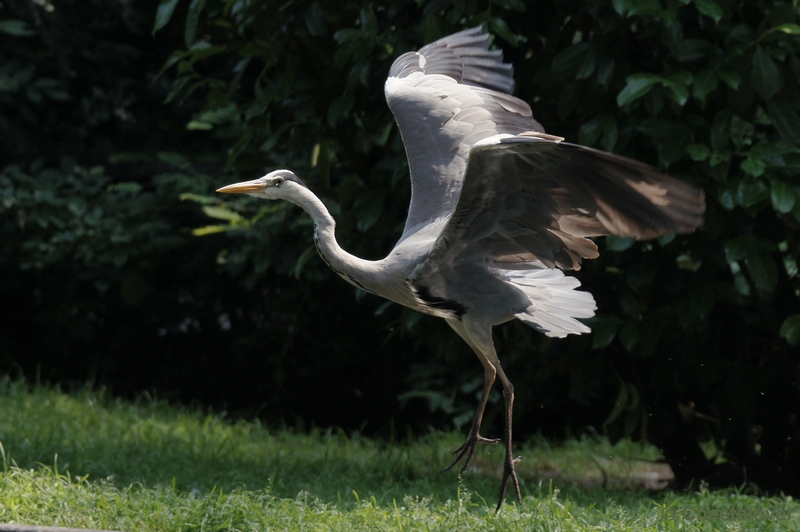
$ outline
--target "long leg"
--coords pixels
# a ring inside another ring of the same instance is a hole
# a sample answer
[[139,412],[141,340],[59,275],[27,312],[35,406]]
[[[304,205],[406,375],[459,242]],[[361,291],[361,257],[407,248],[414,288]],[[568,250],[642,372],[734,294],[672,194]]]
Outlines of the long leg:
[[465,458],[461,472],[464,473],[468,467],[479,443],[492,444],[498,443],[500,439],[491,439],[482,437],[479,433],[485,408],[488,401],[489,394],[493,385],[497,371],[492,363],[481,352],[471,340],[462,322],[448,319],[447,322],[476,353],[484,368],[484,385],[480,403],[475,415],[471,430],[464,444],[454,451],[457,456],[451,464],[444,468],[444,471],[448,471]]
[[[462,336],[477,354],[487,372],[487,380],[490,372],[488,366],[492,367],[502,383],[506,409],[505,427],[506,431],[506,450],[504,462],[504,469],[497,508],[498,512],[503,503],[509,480],[513,480],[515,491],[520,502],[522,498],[515,466],[521,458],[513,459],[512,454],[512,433],[514,390],[512,384],[503,371],[493,343],[491,325],[472,320],[466,315],[464,321],[458,324],[461,330],[448,320],[449,324]],[[485,386],[480,408],[476,417],[476,425],[479,426],[491,384]],[[475,442],[469,455],[468,462],[474,452]],[[469,438],[464,446],[471,444]],[[491,380],[493,383],[494,373]]]
[[514,459],[512,453],[512,425],[514,393],[513,386],[498,363],[497,367],[497,371],[503,385],[506,408],[506,450],[504,462],[504,469],[499,496],[499,499],[496,511],[499,511],[503,503],[507,487],[509,480],[513,480],[514,486],[518,500],[522,502],[521,492],[515,466],[521,459],[521,457]]

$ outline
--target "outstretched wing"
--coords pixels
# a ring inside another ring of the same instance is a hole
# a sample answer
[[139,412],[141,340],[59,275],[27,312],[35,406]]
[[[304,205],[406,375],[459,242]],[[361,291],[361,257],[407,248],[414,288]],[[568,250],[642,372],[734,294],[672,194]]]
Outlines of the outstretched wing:
[[535,133],[515,136],[498,136],[485,140],[472,148],[462,190],[455,211],[437,240],[428,260],[431,265],[444,262],[451,266],[478,259],[510,266],[514,263],[540,261],[551,268],[578,269],[582,258],[597,257],[597,246],[586,237],[613,234],[640,239],[652,238],[663,234],[692,232],[702,223],[705,204],[703,192],[692,185],[665,175],[646,165],[621,156],[563,142],[554,137]]
[[529,105],[510,95],[514,87],[513,66],[502,62],[502,51],[489,51],[490,37],[479,27],[454,34],[401,56],[394,62],[385,85],[386,98],[398,124],[407,152],[412,184],[412,194],[408,217],[401,242],[435,220],[452,214],[459,196],[470,150],[475,143],[498,134],[516,135],[527,131],[543,132],[542,127],[534,120]]

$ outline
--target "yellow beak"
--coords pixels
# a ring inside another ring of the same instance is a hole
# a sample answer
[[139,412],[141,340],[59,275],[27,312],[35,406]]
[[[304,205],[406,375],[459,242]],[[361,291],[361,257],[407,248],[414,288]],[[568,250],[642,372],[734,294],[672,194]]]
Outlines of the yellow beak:
[[217,189],[217,193],[232,193],[230,194],[243,193],[256,192],[265,190],[266,184],[263,182],[255,180],[256,181],[249,181],[233,184]]

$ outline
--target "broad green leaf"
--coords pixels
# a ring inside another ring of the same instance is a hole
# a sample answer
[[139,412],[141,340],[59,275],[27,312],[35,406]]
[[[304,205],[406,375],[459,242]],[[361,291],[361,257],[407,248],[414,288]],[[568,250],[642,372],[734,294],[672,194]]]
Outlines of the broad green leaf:
[[365,34],[363,30],[357,29],[347,28],[337,31],[334,35],[334,39],[339,45],[343,44],[362,38]]
[[777,265],[770,252],[762,249],[756,249],[746,255],[745,262],[755,285],[761,291],[769,293],[773,292],[778,283],[778,270]]
[[630,1],[627,2],[628,6],[628,16],[649,16],[660,17],[670,14],[667,10],[662,11],[662,10],[659,0],[638,0]]
[[764,172],[766,168],[766,164],[763,160],[752,157],[748,157],[746,160],[741,163],[741,168],[747,173],[752,176],[757,177],[761,176]]
[[664,92],[660,86],[656,86],[645,95],[643,99],[646,110],[651,116],[655,117],[660,113],[664,106]]
[[599,138],[602,132],[602,125],[599,118],[595,118],[582,125],[579,131],[579,144],[586,146],[593,146]]
[[614,251],[618,252],[627,250],[634,244],[635,240],[634,238],[629,238],[617,236],[612,234],[606,237],[606,249],[610,251]]
[[717,71],[719,78],[727,85],[734,90],[738,90],[739,86],[741,82],[741,77],[738,72],[731,70],[721,69]]
[[605,151],[613,151],[619,137],[619,133],[616,118],[613,116],[608,114],[603,116],[602,122],[603,124],[603,136],[601,140],[601,145]]
[[76,216],[80,217],[86,212],[87,206],[86,201],[81,198],[75,198],[68,201],[67,204],[67,208],[70,212]]
[[800,345],[800,314],[795,314],[786,318],[782,324],[780,330],[780,336],[786,339],[789,344],[793,346],[797,346]]
[[715,71],[706,69],[697,74],[694,78],[693,87],[693,96],[702,102],[705,102],[706,96],[716,89],[719,83],[719,77]]
[[203,122],[198,120],[193,120],[186,124],[186,130],[210,130],[213,128],[213,124],[207,122]]
[[796,35],[800,35],[800,25],[793,23],[784,23],[772,29],[771,31],[778,31],[789,34]]
[[650,91],[655,84],[664,82],[662,77],[651,74],[635,74],[627,77],[626,80],[627,84],[617,96],[617,103],[618,107],[622,107],[635,100],[642,97]]
[[228,221],[232,223],[238,222],[243,220],[243,217],[239,214],[226,208],[217,206],[205,205],[202,208],[203,212],[208,216],[212,218]]
[[615,11],[622,17],[625,17],[629,9],[630,4],[632,0],[611,0],[612,6]]
[[776,179],[772,181],[771,190],[771,199],[773,207],[775,210],[781,213],[788,213],[793,210],[796,200],[796,196],[794,186],[784,181]]
[[681,70],[673,73],[668,76],[668,80],[673,82],[682,84],[687,86],[691,84],[693,80],[693,76],[690,72],[685,70]]
[[751,72],[751,81],[754,87],[763,97],[768,99],[780,91],[783,85],[783,78],[777,65],[766,49],[761,46],[757,46],[753,56]]
[[[739,181],[734,178],[729,177],[727,181],[718,184],[717,194],[717,198],[720,204],[727,210],[731,210],[738,205],[738,195]],[[715,157],[712,153],[712,159]]]
[[599,349],[607,346],[612,342],[616,335],[620,322],[618,317],[611,315],[596,316],[588,322],[593,334],[593,342],[592,349]]
[[738,190],[738,198],[739,204],[746,208],[757,204],[768,199],[770,195],[769,189],[762,180],[752,176],[748,176],[741,180]]
[[[712,151],[711,154],[710,167],[714,168],[719,166],[730,161],[731,157],[731,153],[726,151],[721,152],[717,151]],[[727,169],[726,167],[722,167],[717,170],[719,173],[714,176],[716,180],[724,180],[728,178],[727,173],[726,175]]]
[[162,0],[157,9],[156,16],[152,32],[154,34],[168,23],[172,16],[179,0]]
[[744,259],[751,247],[752,237],[748,235],[746,236],[742,236],[736,237],[728,241],[725,245],[725,251],[726,259],[729,264]]
[[514,47],[518,46],[521,40],[519,36],[513,32],[504,19],[497,17],[493,17],[489,19],[489,25],[492,32],[497,34],[512,46]]
[[700,162],[705,160],[709,157],[710,153],[708,146],[701,144],[690,144],[687,148],[687,152],[689,154],[693,161]]
[[360,13],[360,17],[361,27],[365,29],[368,33],[373,35],[378,32],[378,24],[377,20],[372,4],[366,4],[366,6],[361,9]]
[[684,156],[691,141],[691,134],[689,131],[670,137],[663,141],[659,147],[659,159],[666,167],[677,161]]
[[615,68],[615,61],[613,57],[604,54],[599,57],[596,70],[598,83],[604,87],[608,87],[612,80]]
[[731,119],[730,127],[731,139],[736,147],[736,148],[740,150],[750,143],[755,130],[752,123],[744,120],[738,116],[734,115]]
[[785,161],[778,156],[789,154],[800,154],[800,148],[795,147],[790,144],[783,141],[775,141],[761,140],[750,148],[749,156],[761,158],[769,165],[776,166],[785,166]]
[[34,35],[37,33],[30,29],[27,23],[21,20],[13,19],[5,20],[0,21],[0,34],[4,33],[13,36],[29,36]]
[[554,72],[562,72],[577,68],[584,60],[586,56],[592,49],[592,45],[587,42],[578,42],[563,50],[556,55],[552,61],[551,68]]
[[235,230],[243,230],[248,228],[245,226],[223,225],[211,225],[198,228],[192,230],[192,235],[197,236],[202,236]]
[[766,101],[766,107],[771,120],[775,128],[784,140],[794,143],[800,139],[800,116],[794,107],[791,102],[781,99],[773,98]]
[[420,27],[420,33],[423,42],[431,42],[448,34],[449,27],[447,23],[442,17],[435,13],[437,2],[428,2],[420,1],[419,4],[426,3],[423,11],[424,15]]
[[688,84],[692,81],[686,82],[682,79],[668,79],[663,82],[667,98],[668,97],[677,103],[681,106],[684,106],[688,100],[689,96]]
[[185,32],[184,31],[185,43],[188,49],[194,44],[196,36],[197,29],[199,22],[199,16],[207,0],[192,0],[188,10]]
[[662,247],[664,247],[668,245],[675,239],[676,235],[675,233],[667,233],[657,237],[657,240],[661,246]]
[[737,275],[741,275],[738,264],[743,260],[747,267],[751,277],[759,290],[769,292],[773,290],[777,283],[777,266],[772,256],[775,246],[768,240],[750,235],[744,235],[729,240],[725,245],[726,260],[731,266],[733,272]]
[[202,204],[210,204],[218,201],[218,199],[210,196],[204,196],[192,193],[184,193],[179,195],[179,199],[182,201],[193,201]]
[[595,49],[591,49],[584,57],[580,64],[579,64],[575,75],[576,79],[587,79],[593,74],[596,68],[598,55]]
[[[732,27],[729,35],[732,40],[741,43],[746,46],[750,45],[755,40],[755,36],[753,34],[753,30],[747,23],[739,23]],[[736,51],[741,51],[741,49]]]
[[[188,52],[185,57],[189,59],[189,64],[192,65],[203,59],[226,52],[226,46],[214,46],[209,43],[204,41],[194,43]],[[181,64],[179,64],[178,72],[184,73],[182,71]],[[185,70],[190,73],[191,67],[186,67]]]
[[716,2],[712,0],[694,0],[695,5],[701,13],[713,19],[717,24],[722,19],[724,12],[721,6]]

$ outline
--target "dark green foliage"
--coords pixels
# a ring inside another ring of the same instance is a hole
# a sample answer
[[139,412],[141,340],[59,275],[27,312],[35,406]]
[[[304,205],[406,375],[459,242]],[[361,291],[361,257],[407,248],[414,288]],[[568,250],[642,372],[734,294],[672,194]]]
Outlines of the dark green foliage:
[[[591,336],[552,341],[517,323],[496,329],[498,349],[517,390],[518,433],[598,430],[615,437],[649,437],[663,449],[682,483],[699,476],[714,484],[744,481],[740,469],[765,488],[800,493],[792,478],[800,475],[799,391],[800,299],[797,266],[800,214],[800,30],[797,7],[790,2],[759,3],[705,0],[521,1],[308,2],[169,0],[137,4],[132,31],[125,12],[75,11],[67,21],[56,11],[6,1],[13,18],[0,24],[0,112],[3,246],[4,301],[20,302],[4,311],[2,366],[80,380],[92,376],[129,390],[153,387],[212,402],[255,408],[265,400],[264,418],[292,422],[292,416],[355,427],[367,419],[380,431],[392,416],[418,427],[447,419],[466,424],[480,394],[480,365],[444,324],[353,290],[336,278],[314,254],[309,220],[293,206],[213,196],[216,187],[283,167],[296,171],[331,208],[342,247],[364,258],[381,258],[399,235],[410,196],[403,145],[381,92],[393,58],[453,31],[484,23],[516,68],[517,90],[549,133],[648,162],[704,188],[708,204],[705,226],[694,234],[642,242],[612,237],[598,240],[602,254],[576,274],[599,302]],[[704,459],[697,442],[712,437],[733,467],[727,472]],[[486,413],[489,427],[498,411],[494,402]],[[20,333],[30,323],[38,324],[35,336]],[[414,418],[427,404],[434,414]]]

